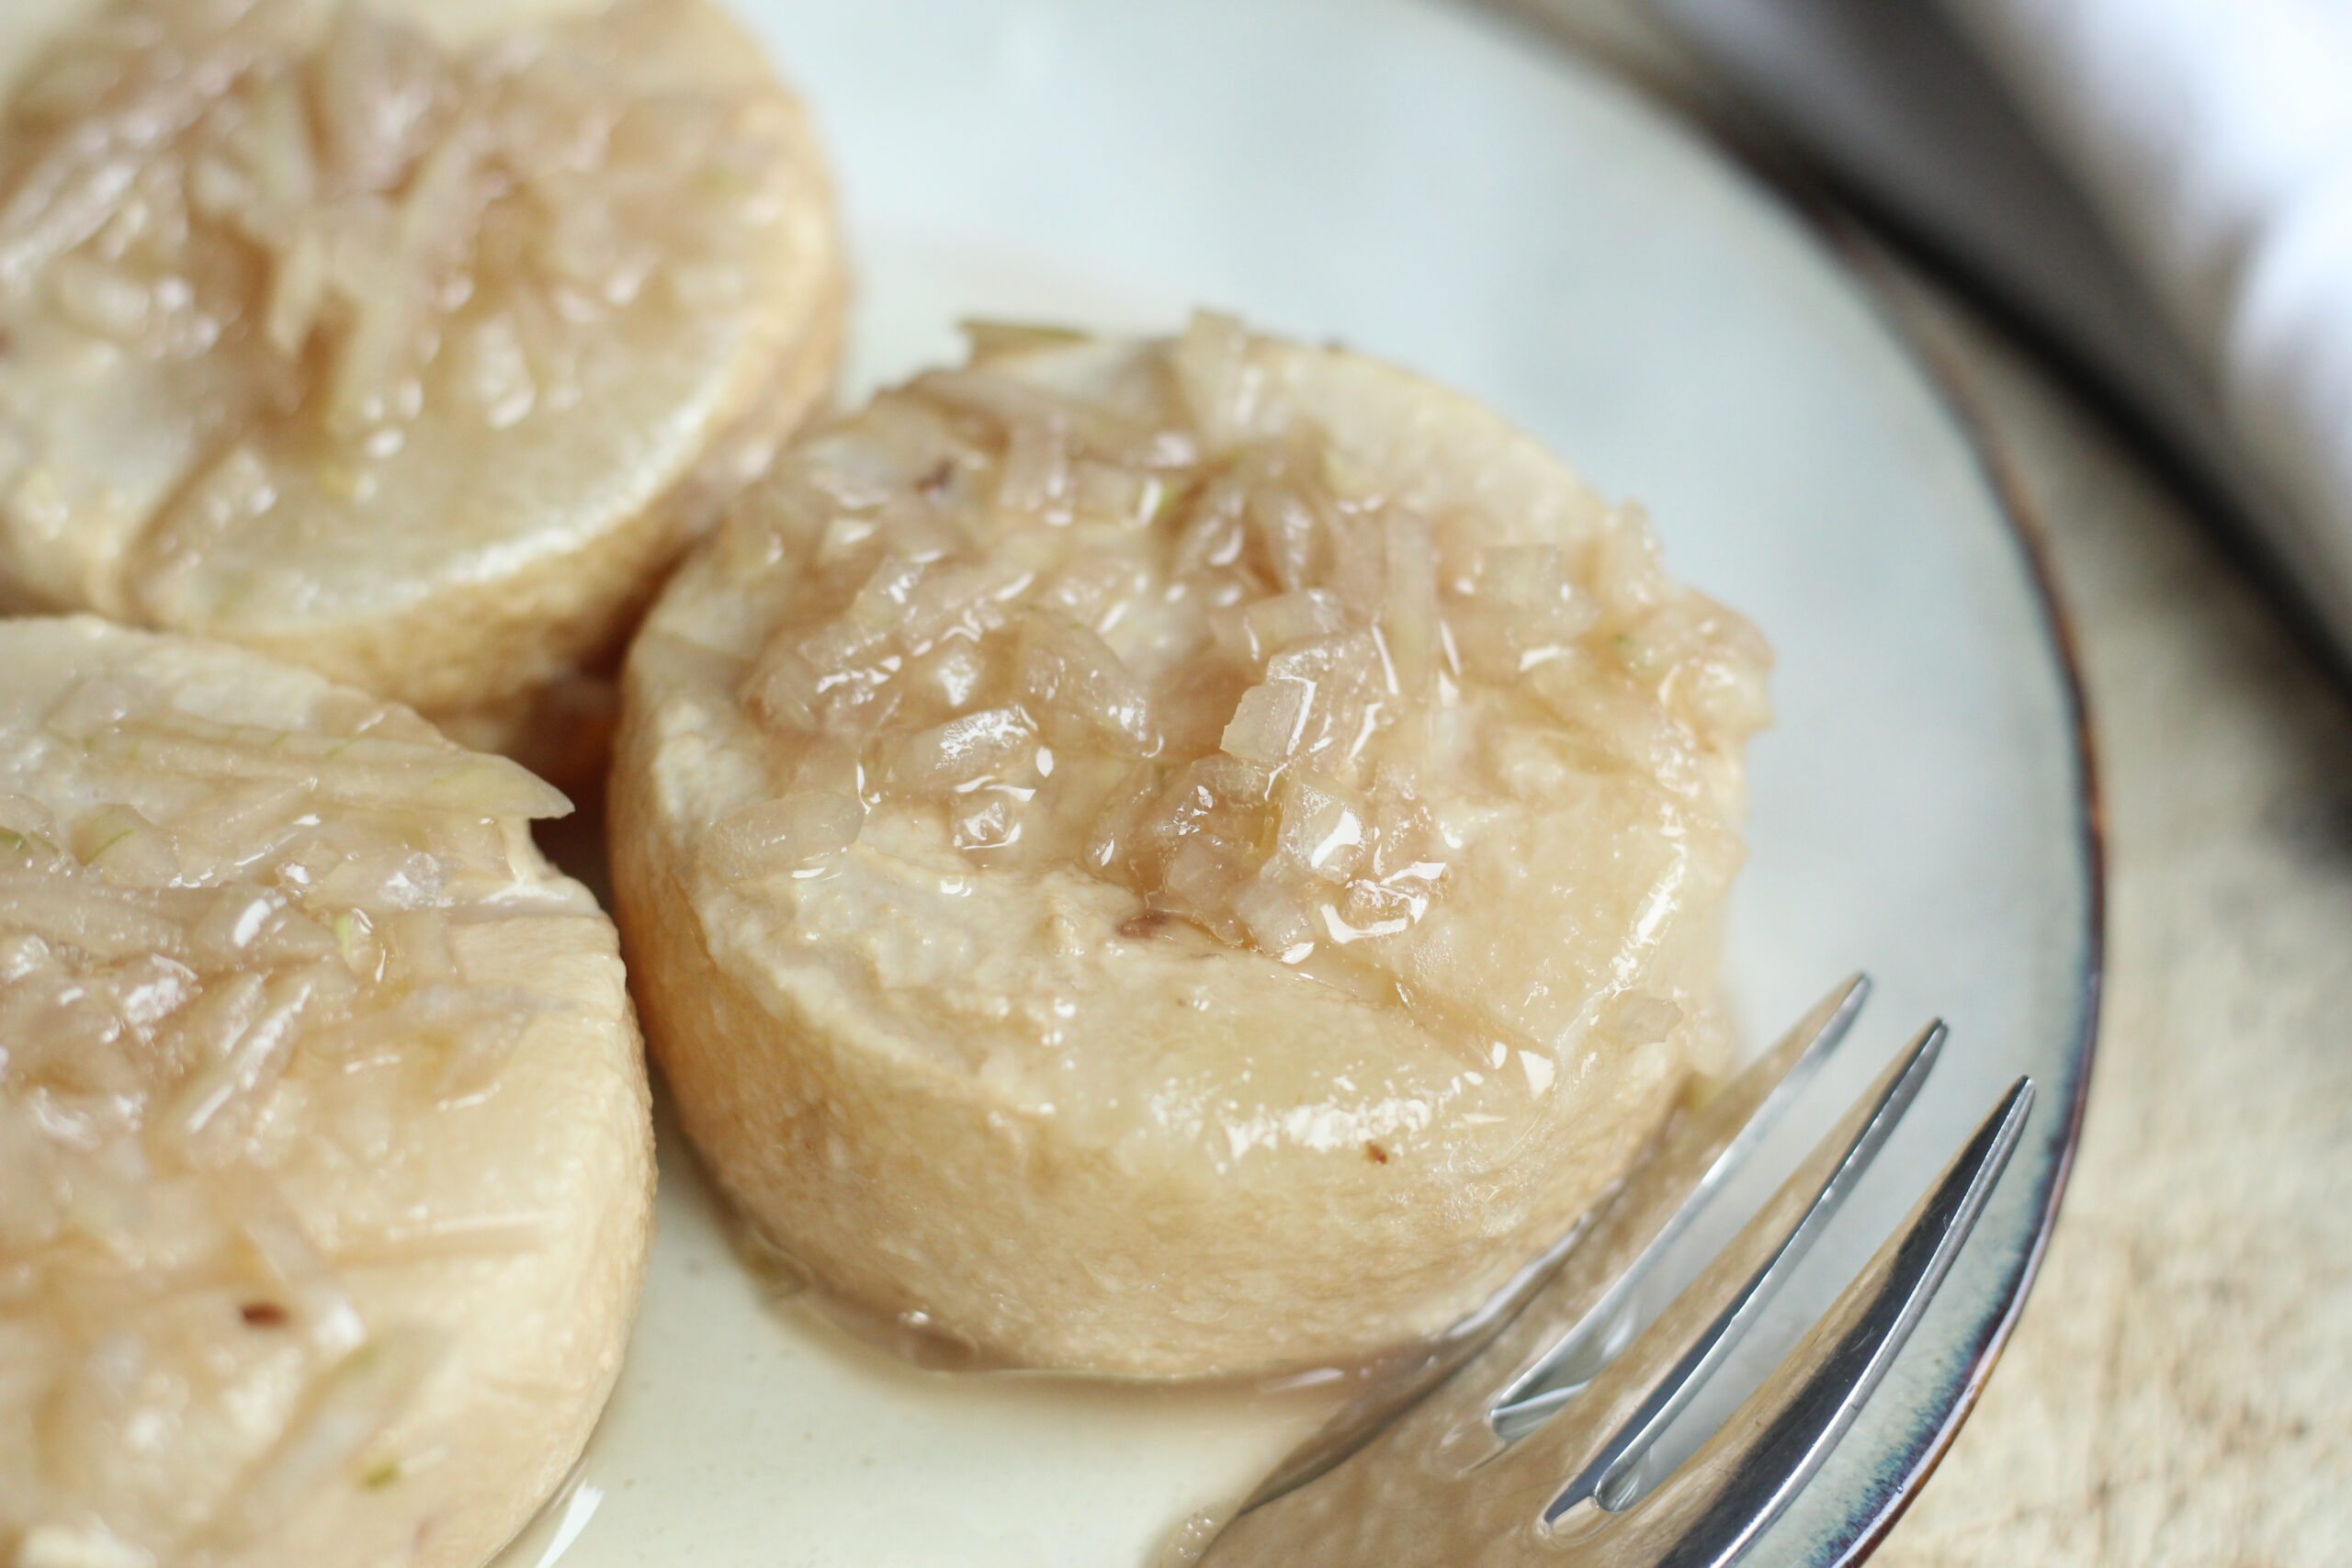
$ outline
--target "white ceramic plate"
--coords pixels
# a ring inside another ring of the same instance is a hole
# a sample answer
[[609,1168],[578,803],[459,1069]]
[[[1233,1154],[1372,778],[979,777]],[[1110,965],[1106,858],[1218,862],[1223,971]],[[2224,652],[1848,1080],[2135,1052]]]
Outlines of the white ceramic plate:
[[[1904,1033],[1940,1012],[1957,1031],[1933,1084],[1787,1303],[1793,1323],[1827,1300],[2015,1075],[2034,1074],[2043,1093],[2026,1144],[1938,1305],[1861,1422],[1752,1562],[1832,1562],[1867,1547],[1941,1446],[2007,1321],[2054,1201],[2079,1104],[2095,993],[2097,865],[2071,690],[2029,561],[1962,431],[1857,283],[1778,200],[1625,92],[1487,17],[1419,0],[1199,0],[1151,6],[1082,0],[741,0],[814,102],[837,155],[861,276],[854,389],[957,352],[952,321],[977,312],[1167,330],[1203,300],[1295,335],[1333,336],[1473,391],[1538,434],[1606,489],[1649,503],[1679,571],[1752,615],[1780,649],[1779,725],[1755,750],[1753,858],[1738,897],[1730,957],[1736,1000],[1759,1037],[1856,966],[1881,982],[1868,1024],[1813,1106],[1818,1128]],[[1189,1511],[1242,1493],[1320,1411],[1316,1393],[1270,1399],[915,1373],[766,1301],[719,1236],[707,1194],[674,1137],[664,1147],[661,1238],[630,1362],[577,1489],[511,1553],[518,1567],[617,1568],[690,1562],[701,1568],[1142,1568]]]

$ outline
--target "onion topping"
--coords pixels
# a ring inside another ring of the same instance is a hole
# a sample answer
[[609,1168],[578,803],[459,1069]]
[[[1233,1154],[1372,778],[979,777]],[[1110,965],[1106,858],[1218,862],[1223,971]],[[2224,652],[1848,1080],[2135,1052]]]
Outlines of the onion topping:
[[1529,543],[1524,525],[1463,508],[1433,514],[1365,479],[1311,420],[1287,413],[1266,345],[1228,318],[1201,313],[1179,340],[1151,347],[1080,392],[1028,367],[1085,348],[1043,328],[977,326],[972,366],[922,377],[813,435],[734,522],[735,556],[766,576],[775,628],[742,678],[740,699],[791,758],[844,757],[821,793],[787,792],[718,825],[704,864],[724,879],[804,874],[876,837],[860,823],[872,811],[934,812],[951,842],[979,864],[1078,867],[1132,888],[1148,907],[1295,965],[1324,951],[1408,933],[1444,896],[1453,848],[1440,816],[1522,786],[1478,738],[1517,731],[1591,769],[1637,771],[1697,801],[1736,791],[1737,747],[1764,719],[1761,640],[1732,613],[1668,583],[1637,515],[1618,514],[1594,537]]

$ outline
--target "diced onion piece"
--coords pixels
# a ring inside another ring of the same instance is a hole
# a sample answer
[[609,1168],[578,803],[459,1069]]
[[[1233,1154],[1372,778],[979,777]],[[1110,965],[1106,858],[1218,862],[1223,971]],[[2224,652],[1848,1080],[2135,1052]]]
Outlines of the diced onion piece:
[[862,829],[865,808],[854,795],[831,793],[801,793],[741,808],[716,823],[702,851],[708,869],[722,882],[735,882],[812,864],[854,845]]
[[1365,631],[1351,631],[1295,645],[1267,660],[1268,683],[1283,682],[1297,686],[1308,695],[1292,754],[1310,756],[1319,769],[1347,768],[1354,762],[1377,725],[1382,710],[1377,700],[1385,687],[1378,642]]
[[222,1185],[235,1198],[240,1227],[277,1292],[291,1308],[296,1325],[314,1348],[328,1358],[341,1358],[359,1347],[367,1338],[367,1327],[349,1293],[275,1182],[257,1170],[242,1166],[223,1174]]
[[1438,659],[1436,557],[1429,529],[1422,518],[1392,507],[1382,514],[1381,525],[1385,568],[1385,595],[1379,621],[1387,655],[1402,693],[1417,699],[1428,694]]
[[390,847],[377,852],[348,854],[314,880],[310,890],[316,898],[329,904],[379,912],[432,907],[443,902],[446,868],[441,858],[421,850]]
[[1128,756],[1148,757],[1158,751],[1160,741],[1148,693],[1109,645],[1089,628],[1048,613],[1027,616],[1022,629],[1019,680],[1030,710],[1045,715],[1046,738],[1056,745],[1094,745]]
[[820,698],[824,679],[797,647],[792,646],[786,636],[779,636],[769,644],[746,675],[741,688],[744,700],[771,727],[786,730],[818,728],[820,723]]
[[909,648],[920,650],[934,645],[942,637],[959,634],[977,637],[1004,625],[1011,615],[1004,605],[1034,583],[1035,576],[1015,562],[995,561],[933,567],[909,594],[902,628]]
[[1280,791],[1279,852],[1295,865],[1326,881],[1346,882],[1363,857],[1370,837],[1364,806],[1352,791],[1333,782],[1296,773],[1285,775]]
[[1288,484],[1267,483],[1252,488],[1244,511],[1268,574],[1285,592],[1300,591],[1314,581],[1323,551],[1325,529],[1313,503]]
[[1242,856],[1223,840],[1197,833],[1182,840],[1161,874],[1161,889],[1171,906],[1218,935],[1231,938],[1240,933],[1233,910],[1234,893],[1248,875]]
[[1533,666],[1527,674],[1527,687],[1559,722],[1592,749],[1602,766],[1646,770],[1669,788],[1693,794],[1704,786],[1694,739],[1620,671],[1612,671],[1589,655],[1579,651]]
[[1337,595],[1323,589],[1304,589],[1261,600],[1241,612],[1243,624],[1250,636],[1252,657],[1261,661],[1295,645],[1340,632],[1347,625],[1347,615]]
[[1159,518],[1171,493],[1166,479],[1157,473],[1088,458],[1079,461],[1074,471],[1072,510],[1078,516],[1123,527],[1141,527]]
[[264,1000],[265,975],[248,968],[220,976],[207,983],[197,998],[172,1021],[171,1055],[200,1070],[226,1058],[233,1045],[260,1014]]
[[444,986],[414,993],[392,1010],[405,1016],[416,1038],[434,1042],[442,1051],[442,1063],[435,1088],[436,1099],[446,1101],[480,1093],[494,1083],[528,1030],[547,1010],[530,994],[512,989],[483,990]]
[[830,678],[847,668],[868,662],[896,642],[905,625],[909,601],[924,570],[924,563],[895,552],[877,560],[862,587],[839,616],[798,643],[798,650],[813,668]]
[[335,954],[360,983],[371,984],[382,978],[387,950],[375,933],[372,919],[364,910],[340,910],[333,919],[331,938]]
[[1303,961],[1314,949],[1317,931],[1306,907],[1293,893],[1261,878],[1250,883],[1233,897],[1233,908],[1255,947],[1288,964]]
[[1065,517],[1071,481],[1071,464],[1067,441],[1059,431],[1041,422],[1024,421],[1012,426],[1000,474],[996,503],[1005,511],[1045,518]]
[[1084,333],[1065,327],[981,318],[966,318],[957,323],[970,348],[971,357],[977,362],[1005,354],[1038,347],[1063,345],[1084,341]]
[[97,731],[120,724],[142,705],[128,682],[107,675],[78,681],[51,710],[45,725],[52,733],[70,739],[81,739]]
[[1550,546],[1502,546],[1487,548],[1481,556],[1481,596],[1501,608],[1520,652],[1561,645],[1589,630],[1600,617],[1599,603],[1578,591],[1565,549]]
[[146,287],[117,268],[76,255],[62,258],[51,269],[52,285],[61,311],[76,324],[94,334],[126,343],[137,342],[146,332],[152,312],[151,296]]
[[156,1561],[153,1553],[113,1534],[101,1524],[40,1524],[26,1531],[16,1549],[15,1568],[154,1568]]
[[1624,1046],[1637,1046],[1665,1042],[1684,1019],[1684,1010],[1669,998],[1644,992],[1630,992],[1619,997],[1600,1013],[1597,1027]]
[[189,777],[231,780],[299,781],[308,784],[319,798],[347,806],[458,810],[474,817],[535,819],[566,816],[572,807],[561,793],[507,759],[440,744],[362,736],[333,737],[212,723],[183,714],[99,729],[85,739],[93,753],[109,760]]
[[191,949],[201,961],[220,965],[235,964],[278,917],[288,902],[281,893],[248,885],[234,885],[222,888],[189,932]]
[[179,874],[179,858],[173,835],[129,806],[104,806],[82,818],[74,827],[71,840],[74,853],[85,864],[101,871],[110,880],[136,886],[156,886],[170,884]]
[[14,792],[0,792],[0,830],[22,836],[36,836],[55,839],[57,832],[54,816],[45,805],[32,796]]
[[103,961],[153,952],[178,955],[186,946],[181,924],[157,912],[129,890],[112,890],[95,883],[63,883],[48,875],[0,871],[0,930],[28,931],[52,942],[74,946]]
[[917,795],[946,793],[988,777],[1033,749],[1036,732],[1033,722],[1017,707],[1002,706],[964,715],[906,738],[896,746],[887,772],[888,782],[896,791]]
[[231,865],[247,863],[294,826],[311,790],[309,777],[224,781],[177,816],[171,824],[183,848],[202,851],[223,858]]
[[452,980],[419,983],[394,1005],[324,1028],[305,1038],[305,1049],[355,1062],[407,1055],[422,1044],[436,1050],[443,1060],[437,1096],[444,1099],[473,1092],[490,1082],[526,1030],[546,1010],[527,995],[513,990],[479,990]]
[[326,1487],[356,1483],[357,1465],[368,1447],[384,1434],[409,1406],[446,1352],[447,1340],[440,1331],[419,1325],[397,1325],[376,1334],[320,1378],[277,1443],[243,1478],[205,1533],[210,1543],[229,1546],[263,1537]]
[[1228,448],[1245,434],[1260,402],[1261,373],[1250,361],[1249,334],[1236,317],[1214,311],[1195,310],[1171,357],[1185,409],[1213,451]]
[[311,338],[328,297],[330,264],[326,242],[317,230],[305,224],[277,258],[263,327],[265,338],[278,354],[290,359],[299,354]]
[[909,664],[903,682],[911,690],[922,691],[953,711],[970,707],[989,675],[989,661],[977,640],[960,637],[942,639],[926,653]]
[[1295,679],[1272,679],[1249,689],[1242,696],[1220,739],[1221,749],[1230,756],[1272,767],[1287,761],[1303,744],[1315,688],[1312,682]]
[[1008,849],[1022,838],[1026,825],[1023,801],[1001,788],[986,788],[957,796],[950,821],[951,835],[958,848],[970,852]]
[[184,1083],[159,1116],[160,1134],[192,1159],[220,1165],[239,1153],[260,1107],[291,1056],[305,1011],[320,986],[320,976],[307,969],[276,975],[264,984],[256,1016],[231,1041],[221,1057],[207,1065]]

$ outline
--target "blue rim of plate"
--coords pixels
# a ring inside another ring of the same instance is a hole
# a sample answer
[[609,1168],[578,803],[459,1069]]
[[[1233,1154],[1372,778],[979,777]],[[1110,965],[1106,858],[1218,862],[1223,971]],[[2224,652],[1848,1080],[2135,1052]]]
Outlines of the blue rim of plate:
[[1966,440],[2024,564],[2041,626],[2061,686],[2075,776],[2074,842],[2085,899],[2072,1082],[2063,1100],[2041,1086],[2047,1109],[2064,1117],[2055,1159],[2041,1173],[2033,1207],[2039,1222],[2022,1251],[2012,1258],[2000,1308],[1981,1318],[1960,1376],[1946,1388],[1943,1410],[1878,1477],[1871,1506],[1850,1513],[1837,1536],[1813,1541],[1826,1568],[1860,1563],[1881,1547],[1942,1461],[1982,1396],[2019,1320],[2050,1245],[2078,1149],[2096,1060],[2104,991],[2108,915],[2105,821],[2100,769],[2077,632],[2056,578],[2046,516],[2000,436],[1959,355],[1938,344],[1923,307],[1906,299],[1898,241],[1883,236],[1809,169],[1746,144],[1637,75],[1605,66],[1606,73],[1776,198],[1808,228],[1871,303],[1890,334],[1905,349]]
[[1979,1401],[2023,1312],[2052,1239],[2080,1143],[2096,1064],[2104,991],[2108,915],[2105,819],[2099,758],[2082,663],[2080,638],[2057,581],[2047,520],[1956,356],[1934,343],[1917,306],[1901,298],[1892,274],[1893,263],[1855,220],[1808,198],[1799,188],[1768,175],[1768,183],[1813,221],[1880,310],[1890,329],[1909,351],[1963,432],[2023,557],[2064,694],[2076,779],[2075,837],[2086,899],[2073,1081],[2062,1105],[2065,1131],[2055,1161],[2043,1172],[2036,1197],[2039,1224],[2017,1268],[2003,1310],[1984,1323],[1957,1397],[1878,1509],[1832,1562],[1857,1563],[1877,1551],[1934,1472]]

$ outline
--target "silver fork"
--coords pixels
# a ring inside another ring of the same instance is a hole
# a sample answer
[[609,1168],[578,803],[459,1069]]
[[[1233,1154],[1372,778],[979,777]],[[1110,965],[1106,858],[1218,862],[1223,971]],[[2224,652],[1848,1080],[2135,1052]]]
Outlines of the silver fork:
[[2034,1096],[2030,1079],[2016,1081],[1890,1239],[1766,1381],[1688,1461],[1660,1478],[1650,1475],[1653,1448],[1785,1281],[1914,1100],[1947,1035],[1935,1022],[1905,1048],[1724,1251],[1638,1337],[1628,1332],[1638,1286],[1848,1032],[1869,987],[1859,975],[1832,992],[1760,1059],[1674,1125],[1608,1205],[1480,1313],[1331,1420],[1264,1483],[1211,1542],[1198,1568],[1712,1568],[1736,1561],[1813,1475],[1878,1383],[1948,1271],[2018,1141]]

